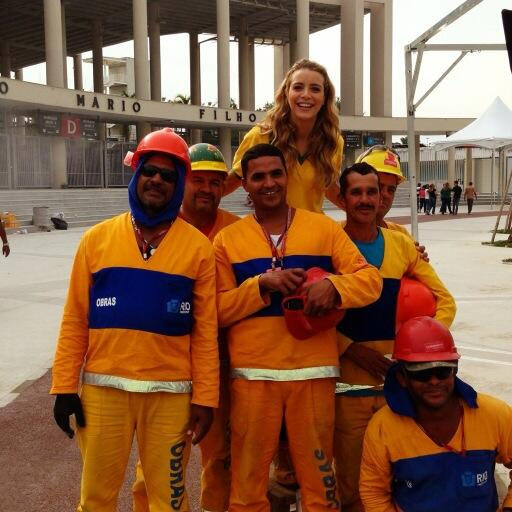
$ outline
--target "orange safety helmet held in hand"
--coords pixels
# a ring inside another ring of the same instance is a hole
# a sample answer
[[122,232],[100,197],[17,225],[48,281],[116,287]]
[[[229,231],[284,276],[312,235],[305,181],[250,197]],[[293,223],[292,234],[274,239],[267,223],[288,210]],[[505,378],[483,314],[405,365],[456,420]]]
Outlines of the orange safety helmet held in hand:
[[191,165],[186,142],[170,128],[167,127],[162,129],[152,132],[145,136],[139,143],[134,153],[128,152],[125,157],[124,164],[130,165],[135,171],[140,158],[143,154],[156,152],[166,154],[181,161],[185,167],[187,174],[191,172]]
[[410,319],[404,323],[396,336],[394,344],[393,359],[408,362],[457,361],[460,357],[454,343],[453,337],[447,327],[431,317],[425,316]]
[[312,267],[306,271],[306,280],[297,291],[295,295],[285,297],[282,302],[286,324],[289,332],[296,338],[301,340],[306,339],[322,331],[335,327],[343,318],[345,311],[341,309],[333,309],[325,315],[316,317],[304,315],[304,306],[307,298],[305,288],[332,275],[319,267]]
[[436,299],[431,290],[425,285],[419,281],[411,278],[403,277],[401,280],[400,289],[398,294],[396,311],[395,332],[397,332],[404,323],[408,320],[415,317],[425,316],[434,317],[436,312]]

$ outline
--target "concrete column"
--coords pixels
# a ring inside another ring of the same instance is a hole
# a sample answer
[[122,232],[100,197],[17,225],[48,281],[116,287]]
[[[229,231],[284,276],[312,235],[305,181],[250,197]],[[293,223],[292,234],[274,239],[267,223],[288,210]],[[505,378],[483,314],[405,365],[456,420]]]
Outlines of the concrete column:
[[[190,65],[190,88],[191,104],[199,106],[201,105],[201,85],[200,62],[200,46],[198,40],[198,33],[189,33],[189,43]],[[191,144],[196,144],[202,142],[202,131],[199,129],[191,129]]]
[[[44,19],[45,41],[46,71],[46,77],[47,85],[58,87],[64,87],[64,66],[63,68],[64,57],[62,31],[62,13],[60,0],[44,0]],[[51,147],[53,172],[52,175],[52,188],[60,188],[67,183],[67,165],[66,146],[65,139],[58,137],[52,137]]]
[[0,75],[5,77],[10,78],[11,74],[11,64],[10,47],[10,43],[7,41],[1,41],[1,58]]
[[[229,45],[230,31],[229,0],[216,0],[217,39],[217,67],[218,89],[218,106],[221,108],[229,108],[230,102],[230,50]],[[219,135],[221,150],[229,168],[231,164],[231,128],[219,128]]]
[[290,67],[290,44],[288,43],[284,45],[283,46],[283,77],[285,76],[287,72]]
[[392,1],[393,0],[389,0],[382,4],[373,4],[376,6],[371,8],[370,57],[370,111],[372,116],[387,117],[392,116]]
[[[135,90],[135,94],[138,99],[150,100],[150,74],[148,54],[148,43],[147,0],[132,0],[133,20],[134,58]],[[140,140],[151,131],[150,123],[144,122],[137,122],[137,139]]]
[[244,16],[240,20],[240,28],[238,49],[239,67],[239,106],[241,109],[248,110],[250,109],[249,74],[249,44],[247,20]]
[[161,66],[160,43],[160,23],[159,2],[154,1],[149,4],[149,37],[150,59],[150,74],[151,96],[151,100],[161,102]]
[[103,48],[103,33],[102,24],[100,19],[94,19],[91,27],[93,64],[93,84],[94,92],[99,93],[104,93],[104,81],[103,58],[102,50]]
[[44,18],[45,40],[46,68],[47,84],[56,87],[64,87],[63,57],[62,34],[62,25],[61,0],[44,0]]
[[292,22],[289,27],[289,63],[291,67],[297,61],[297,26],[296,22]]
[[342,115],[363,115],[363,70],[364,14],[364,0],[352,0],[343,2],[341,9],[341,97],[342,101],[341,110]]
[[452,185],[456,178],[455,161],[455,148],[449,148],[448,151],[447,172],[447,181]]
[[15,79],[18,80],[23,81],[23,68],[19,68],[15,70]]
[[73,57],[74,84],[75,90],[83,90],[83,79],[82,58],[82,54],[74,54]]
[[305,58],[309,58],[309,0],[296,0],[297,38],[296,36],[297,46],[297,60]]
[[249,109],[254,111],[255,107],[255,47],[254,38],[249,38],[249,67],[248,65],[249,71]]
[[229,40],[230,36],[229,13],[229,0],[216,0],[217,12],[217,66],[218,88],[218,106],[221,108],[228,108],[230,103],[230,55]]
[[66,26],[65,7],[65,3],[61,2],[61,9],[62,31],[62,37],[63,59],[63,69],[64,87],[68,89],[67,65],[67,45]]
[[465,164],[464,171],[464,185],[468,187],[469,181],[473,182],[475,181],[473,177],[473,165],[472,148],[466,148]]
[[274,45],[274,91],[277,91],[284,77],[284,67],[283,63],[284,59],[284,50],[283,46]]
[[[96,93],[105,93],[104,78],[103,47],[103,28],[101,19],[97,18],[92,21],[91,26],[92,57],[93,61],[93,88]],[[106,123],[102,122],[98,122],[98,140],[105,140],[107,134],[106,127]],[[78,83],[82,82],[82,78],[78,77],[74,74],[75,79]],[[82,69],[81,62],[77,69]],[[74,60],[74,64],[76,67],[76,63]],[[83,84],[81,88],[83,89]]]

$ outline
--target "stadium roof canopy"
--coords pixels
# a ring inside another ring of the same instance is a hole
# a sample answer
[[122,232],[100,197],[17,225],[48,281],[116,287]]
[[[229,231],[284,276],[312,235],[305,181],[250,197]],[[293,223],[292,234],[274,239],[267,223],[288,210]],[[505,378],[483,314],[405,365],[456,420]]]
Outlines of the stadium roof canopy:
[[[101,20],[103,27],[103,47],[133,39],[132,10],[132,0],[64,0],[63,4],[65,8],[67,56],[92,50],[91,32],[93,20]],[[18,69],[45,61],[44,22],[43,0],[0,0],[0,11],[2,15],[2,30],[1,39],[9,42],[12,69]],[[296,19],[296,0],[230,0],[230,24],[232,36],[236,37],[243,17],[247,19],[249,36],[262,43],[277,44],[289,42],[290,26]],[[161,35],[189,32],[216,34],[216,0],[160,0],[160,23]],[[312,3],[310,5],[310,32],[315,32],[340,23],[340,6],[335,3]]]

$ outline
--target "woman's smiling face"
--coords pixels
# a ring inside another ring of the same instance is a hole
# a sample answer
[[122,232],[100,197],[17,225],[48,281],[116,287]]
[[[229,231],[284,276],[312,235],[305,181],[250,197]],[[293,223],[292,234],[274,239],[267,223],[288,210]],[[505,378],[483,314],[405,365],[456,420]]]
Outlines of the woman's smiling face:
[[292,120],[296,123],[314,120],[325,102],[324,79],[319,72],[308,69],[299,69],[292,75],[290,85],[288,91],[288,102],[290,107]]

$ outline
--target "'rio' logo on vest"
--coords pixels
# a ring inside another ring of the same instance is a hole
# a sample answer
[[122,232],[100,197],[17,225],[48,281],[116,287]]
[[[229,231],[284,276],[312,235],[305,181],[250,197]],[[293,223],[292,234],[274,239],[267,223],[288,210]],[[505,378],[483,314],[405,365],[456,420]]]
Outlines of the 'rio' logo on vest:
[[167,302],[166,307],[167,305],[167,312],[169,313],[190,314],[191,310],[191,306],[190,302],[186,301],[181,302],[178,300],[174,299]]

